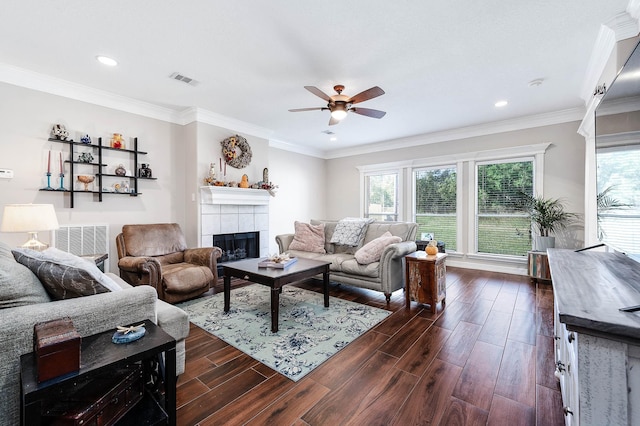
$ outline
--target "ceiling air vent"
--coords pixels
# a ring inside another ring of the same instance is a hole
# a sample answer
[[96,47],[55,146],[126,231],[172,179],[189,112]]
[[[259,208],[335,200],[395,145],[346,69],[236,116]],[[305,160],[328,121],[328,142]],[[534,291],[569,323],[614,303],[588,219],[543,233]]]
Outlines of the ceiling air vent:
[[194,79],[181,74],[177,72],[174,72],[174,73],[170,75],[170,78],[178,81],[183,82],[192,86],[196,86],[199,82],[195,80]]

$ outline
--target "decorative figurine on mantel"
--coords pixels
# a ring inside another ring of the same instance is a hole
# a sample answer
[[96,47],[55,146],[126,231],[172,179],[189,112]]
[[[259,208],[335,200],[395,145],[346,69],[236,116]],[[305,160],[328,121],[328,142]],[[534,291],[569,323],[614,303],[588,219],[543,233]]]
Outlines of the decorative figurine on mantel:
[[216,172],[214,163],[210,163],[209,173],[208,174],[204,179],[204,183],[210,186],[211,186],[215,185],[216,181]]
[[238,187],[243,188],[249,188],[248,175],[246,174],[245,173],[242,177],[241,181],[238,185]]

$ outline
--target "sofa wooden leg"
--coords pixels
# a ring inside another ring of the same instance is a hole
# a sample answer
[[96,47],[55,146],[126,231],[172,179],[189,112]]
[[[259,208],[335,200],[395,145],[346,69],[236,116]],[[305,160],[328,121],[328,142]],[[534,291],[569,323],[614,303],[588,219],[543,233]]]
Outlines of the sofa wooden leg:
[[386,302],[389,303],[390,301],[391,293],[384,293],[384,294],[386,298]]

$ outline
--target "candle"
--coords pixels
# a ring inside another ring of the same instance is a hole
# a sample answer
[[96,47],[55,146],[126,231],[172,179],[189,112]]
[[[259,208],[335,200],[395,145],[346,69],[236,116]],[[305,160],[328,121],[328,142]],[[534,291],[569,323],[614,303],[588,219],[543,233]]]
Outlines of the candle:
[[220,156],[219,160],[220,164],[220,170],[222,170],[222,160]]
[[49,150],[48,155],[48,160],[47,173],[50,173],[51,159],[51,150]]
[[225,161],[224,168],[224,175],[226,178],[226,167],[227,165]]
[[64,173],[63,168],[62,154],[60,151],[60,174],[63,174]]

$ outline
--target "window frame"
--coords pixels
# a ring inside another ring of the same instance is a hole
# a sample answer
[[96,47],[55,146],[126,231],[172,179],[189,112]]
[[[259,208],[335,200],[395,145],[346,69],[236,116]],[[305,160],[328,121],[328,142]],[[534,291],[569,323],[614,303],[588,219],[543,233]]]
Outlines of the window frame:
[[[424,165],[413,167],[411,170],[411,178],[409,186],[409,190],[411,191],[411,220],[417,223],[417,219],[416,178],[416,174],[421,171],[426,171],[450,168],[455,169],[456,173],[456,250],[446,246],[447,253],[458,253],[462,243],[463,231],[462,225],[463,223],[460,208],[463,199],[462,195],[463,189],[463,175],[462,170],[464,163],[462,162],[453,162],[455,163],[449,163]],[[420,235],[416,235],[416,239],[420,240]]]
[[542,190],[543,186],[543,177],[544,151],[531,155],[507,156],[493,159],[489,158],[470,162],[470,181],[468,198],[469,206],[473,206],[473,210],[469,214],[467,238],[469,242],[468,253],[468,257],[473,258],[516,260],[526,259],[526,256],[500,254],[486,253],[478,251],[478,186],[478,167],[484,165],[531,161],[533,170],[533,194],[543,196]]
[[370,213],[367,209],[369,202],[369,194],[367,182],[367,179],[373,176],[395,175],[396,212],[395,214],[396,218],[395,221],[403,221],[402,200],[402,169],[396,168],[388,169],[373,170],[361,172],[360,187],[361,185],[360,193],[364,195],[360,197],[360,217],[367,217]]

